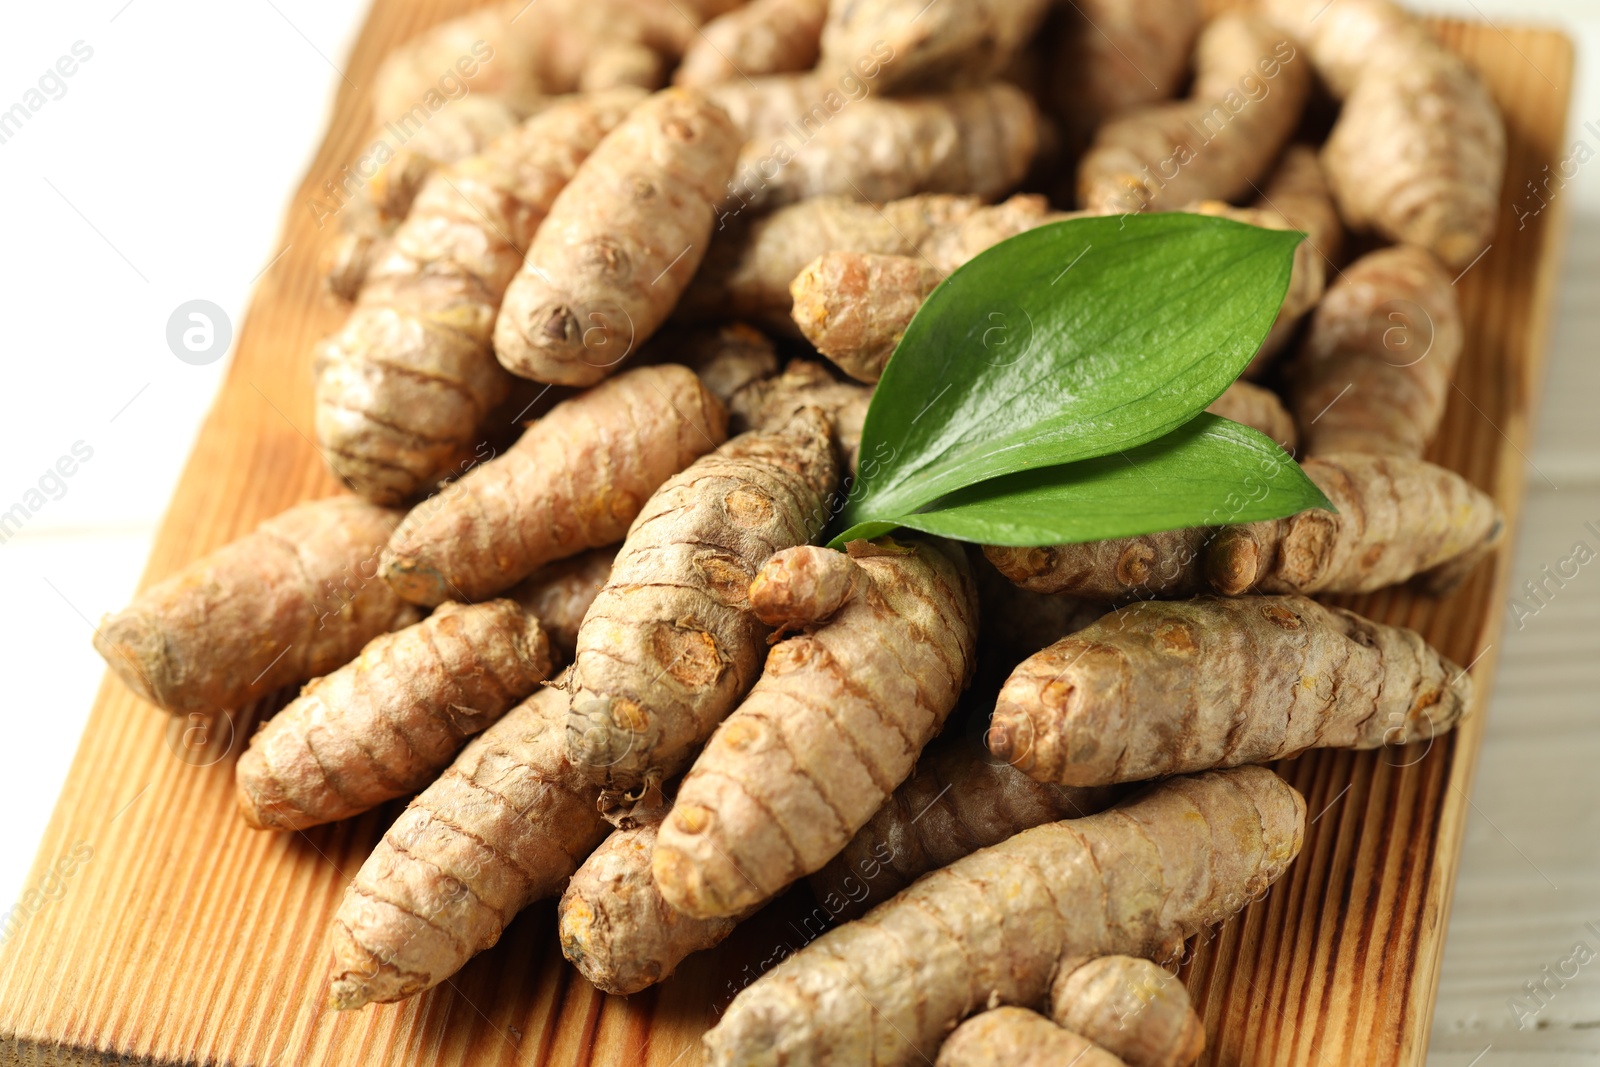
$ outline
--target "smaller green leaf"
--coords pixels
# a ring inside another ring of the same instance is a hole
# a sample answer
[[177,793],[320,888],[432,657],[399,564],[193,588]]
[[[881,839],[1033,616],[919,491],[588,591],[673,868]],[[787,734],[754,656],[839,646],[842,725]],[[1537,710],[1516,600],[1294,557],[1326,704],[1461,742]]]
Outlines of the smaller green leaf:
[[[1335,509],[1296,461],[1261,432],[1204,412],[1175,432],[1115,455],[1004,476],[950,493],[917,512],[894,520],[900,525],[965,541],[1010,546],[1033,546],[1092,541],[1197,526],[1232,524],[1284,517],[1309,508]],[[859,523],[833,540],[835,547],[855,538],[881,535],[886,522]]]
[[889,521],[866,521],[854,525],[832,539],[828,546],[840,550],[847,543],[851,541],[875,539],[890,533],[904,525],[904,523]]

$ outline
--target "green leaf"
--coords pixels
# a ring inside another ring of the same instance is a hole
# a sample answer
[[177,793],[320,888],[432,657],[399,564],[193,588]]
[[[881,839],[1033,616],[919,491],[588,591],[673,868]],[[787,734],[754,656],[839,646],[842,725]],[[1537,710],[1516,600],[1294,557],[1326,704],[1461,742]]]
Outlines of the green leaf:
[[[1028,546],[1091,541],[1188,527],[1241,523],[1286,516],[1310,508],[1332,509],[1331,503],[1290,456],[1261,432],[1205,412],[1174,433],[1119,454],[1001,477],[952,493],[921,510],[894,520],[897,524],[930,533],[987,544]],[[869,523],[850,529],[834,540],[835,548],[850,540],[881,535],[883,523]]]
[[941,496],[999,476],[1117,453],[1151,441],[1186,424],[1235,380],[1267,334],[1287,288],[1298,233],[1262,229],[1219,218],[1174,213],[1067,220],[1029,231],[994,246],[957,270],[931,294],[909,326],[878,385],[865,423],[860,455],[874,459],[841,517],[846,526],[908,515]]

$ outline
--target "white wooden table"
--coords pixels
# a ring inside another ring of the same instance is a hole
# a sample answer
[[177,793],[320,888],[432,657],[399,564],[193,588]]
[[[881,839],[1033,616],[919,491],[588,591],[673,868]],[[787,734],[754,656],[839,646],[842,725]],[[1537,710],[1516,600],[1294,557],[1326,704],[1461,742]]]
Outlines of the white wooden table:
[[[6,256],[0,258],[8,347],[0,455],[0,513],[21,499],[80,440],[94,453],[71,477],[53,482],[19,534],[0,538],[0,662],[6,669],[5,743],[0,756],[0,914],[26,890],[29,865],[102,674],[86,621],[123,605],[136,584],[155,528],[224,364],[193,368],[174,359],[163,340],[168,315],[186,299],[209,298],[238,319],[257,274],[270,269],[281,210],[304,168],[364,6],[361,0],[248,0],[228,6],[166,0],[96,0],[80,5],[26,5],[0,40],[6,109],[79,41],[93,52],[19,131],[0,143],[0,201],[7,204]],[[1599,159],[1563,188],[1572,225],[1553,348],[1512,585],[1544,581],[1547,592],[1508,606],[1508,625],[1450,925],[1429,1062],[1444,1067],[1593,1064],[1600,1059],[1600,561],[1569,563],[1579,541],[1600,555],[1600,241]],[[1590,0],[1434,0],[1425,6],[1461,16],[1562,25],[1578,40],[1580,79],[1574,96],[1572,137],[1600,146],[1600,83],[1587,59],[1600,51],[1600,2]]]
[[[1529,496],[1515,553],[1504,645],[1474,790],[1442,969],[1428,1063],[1437,1067],[1514,1064],[1548,1067],[1600,1063],[1600,417],[1600,358],[1600,161],[1589,163],[1564,190],[1571,225],[1543,405],[1530,458]],[[1590,0],[1539,0],[1491,5],[1484,0],[1452,0],[1432,6],[1466,17],[1562,24],[1578,43],[1579,82],[1572,101],[1570,142],[1581,138],[1600,153],[1600,134],[1583,128],[1590,121],[1600,131],[1600,83],[1592,61],[1600,51],[1600,5]],[[1579,541],[1596,554],[1591,565],[1577,563]],[[1524,590],[1529,581],[1546,586],[1536,600]],[[1538,998],[1528,994],[1526,983],[1545,985]]]

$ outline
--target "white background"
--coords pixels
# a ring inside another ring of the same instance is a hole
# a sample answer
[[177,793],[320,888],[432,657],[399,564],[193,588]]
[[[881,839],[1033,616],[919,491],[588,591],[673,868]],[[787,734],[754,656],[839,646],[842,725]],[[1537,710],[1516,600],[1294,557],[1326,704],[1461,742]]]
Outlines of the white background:
[[[123,605],[134,589],[168,498],[227,361],[200,368],[177,361],[165,344],[166,319],[177,305],[197,297],[214,301],[238,324],[255,278],[272,262],[282,213],[317,144],[365,5],[359,0],[238,0],[225,4],[170,0],[97,0],[91,3],[13,5],[0,50],[0,111],[10,106],[80,40],[94,51],[54,98],[0,149],[0,204],[5,204],[0,260],[5,352],[0,417],[0,512],[10,507],[80,440],[94,455],[0,552],[0,656],[6,696],[0,758],[0,911],[18,897],[104,668],[90,646],[90,620]],[[1509,631],[1467,837],[1430,1062],[1443,1065],[1600,1063],[1600,960],[1585,969],[1540,1013],[1541,1029],[1517,1032],[1505,999],[1570,955],[1588,919],[1600,921],[1600,650],[1600,567],[1592,567],[1520,631]],[[1565,191],[1572,227],[1542,421],[1531,461],[1537,468],[1513,580],[1517,586],[1568,551],[1587,520],[1600,520],[1600,438],[1594,432],[1600,299],[1600,163],[1591,163]],[[1600,5],[1591,0],[1439,0],[1429,6],[1470,17],[1564,25],[1581,44],[1572,130],[1600,117],[1600,88],[1586,59],[1600,48]]]

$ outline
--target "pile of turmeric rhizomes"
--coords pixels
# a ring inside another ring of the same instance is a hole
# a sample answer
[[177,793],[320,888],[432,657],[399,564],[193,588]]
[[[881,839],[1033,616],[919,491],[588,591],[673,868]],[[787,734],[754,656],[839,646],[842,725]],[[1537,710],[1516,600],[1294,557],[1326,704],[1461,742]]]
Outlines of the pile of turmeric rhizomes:
[[[1315,747],[1401,745],[1449,730],[1472,705],[1471,676],[1409,632],[1311,599],[1409,582],[1443,597],[1499,544],[1502,519],[1489,496],[1422,456],[1441,419],[1463,335],[1451,276],[1486,247],[1504,165],[1504,127],[1482,84],[1410,15],[1384,0],[1279,0],[1206,20],[1197,0],[682,0],[547,0],[490,7],[427,31],[387,58],[373,94],[375,126],[418,129],[341,211],[324,263],[349,319],[314,351],[319,448],[354,494],[300,505],[150,589],[99,628],[97,647],[130,687],[172,713],[235,707],[305,682],[237,760],[238,805],[253,827],[296,831],[416,794],[351,882],[331,929],[330,1002],[341,1010],[409,997],[446,980],[534,900],[556,896],[565,955],[602,990],[628,994],[660,981],[792,884],[807,880],[835,927],[740,991],[704,1040],[713,1064],[1189,1064],[1205,1039],[1186,992],[1166,970],[1188,937],[1262,895],[1299,850],[1305,802],[1262,764]],[[1248,371],[1211,407],[1289,448],[1337,510],[1080,544],[973,548],[917,534],[815,546],[852,470],[874,384],[922,301],[956,268],[1002,240],[1061,219],[1172,210],[1306,232],[1278,318]],[[1306,101],[1326,98],[1338,115],[1322,144],[1307,142]],[[496,433],[527,420],[519,440],[499,452]]]

